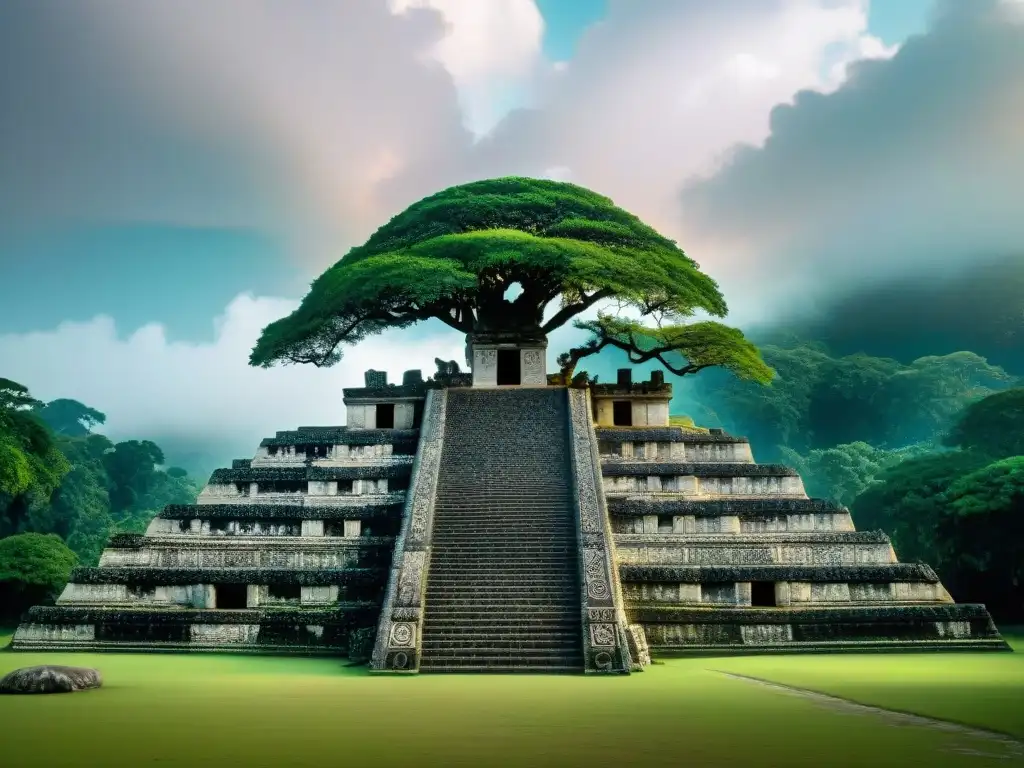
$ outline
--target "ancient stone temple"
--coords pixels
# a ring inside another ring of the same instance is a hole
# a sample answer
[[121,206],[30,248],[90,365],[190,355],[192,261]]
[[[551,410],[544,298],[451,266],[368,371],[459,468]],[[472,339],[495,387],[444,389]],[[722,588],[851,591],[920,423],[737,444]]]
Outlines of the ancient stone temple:
[[640,670],[657,653],[925,649],[1007,649],[983,605],[956,605],[927,564],[902,564],[882,531],[857,531],[846,508],[807,497],[798,474],[785,466],[756,464],[747,440],[714,431],[669,426],[670,387],[659,374],[635,384],[626,369],[615,384],[569,387],[546,384],[543,346],[477,338],[471,349],[472,375],[442,361],[432,380],[408,371],[400,385],[388,383],[386,373],[368,371],[364,388],[344,390],[347,427],[303,427],[263,440],[254,456],[214,472],[196,504],[166,507],[143,534],[119,534],[110,541],[98,567],[76,569],[56,606],[32,608],[13,639],[15,649],[169,649],[369,655],[376,672],[505,671],[624,673]]

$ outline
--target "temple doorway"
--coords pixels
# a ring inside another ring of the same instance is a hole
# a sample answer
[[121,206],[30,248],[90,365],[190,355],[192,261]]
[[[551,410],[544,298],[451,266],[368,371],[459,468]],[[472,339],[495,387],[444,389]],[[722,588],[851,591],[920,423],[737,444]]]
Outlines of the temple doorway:
[[751,582],[751,605],[754,607],[776,607],[776,595],[774,582]]
[[613,426],[632,426],[632,403],[629,401],[613,401]]
[[499,349],[497,352],[497,385],[501,386],[521,384],[521,355],[519,349]]
[[392,402],[391,404],[378,404],[376,407],[376,428],[383,429],[393,429],[395,422],[395,406]]

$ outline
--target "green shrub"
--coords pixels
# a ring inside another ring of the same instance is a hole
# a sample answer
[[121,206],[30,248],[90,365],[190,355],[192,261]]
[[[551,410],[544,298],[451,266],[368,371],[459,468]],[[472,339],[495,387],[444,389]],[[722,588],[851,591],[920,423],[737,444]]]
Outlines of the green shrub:
[[0,539],[0,619],[15,620],[26,610],[34,604],[51,603],[57,598],[68,580],[71,572],[78,562],[78,558],[64,543],[62,539],[54,534],[25,533]]

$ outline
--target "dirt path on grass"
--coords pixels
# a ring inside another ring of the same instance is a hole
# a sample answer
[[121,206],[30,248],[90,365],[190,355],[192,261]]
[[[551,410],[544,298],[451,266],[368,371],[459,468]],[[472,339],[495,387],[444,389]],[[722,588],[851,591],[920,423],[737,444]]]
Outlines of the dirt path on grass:
[[1009,764],[1024,764],[1024,741],[1011,735],[964,724],[865,704],[811,690],[735,673],[718,670],[712,670],[723,676],[770,688],[786,694],[804,698],[831,710],[847,714],[876,716],[895,727],[921,727],[967,738],[959,742],[949,751],[971,756],[1013,761]]

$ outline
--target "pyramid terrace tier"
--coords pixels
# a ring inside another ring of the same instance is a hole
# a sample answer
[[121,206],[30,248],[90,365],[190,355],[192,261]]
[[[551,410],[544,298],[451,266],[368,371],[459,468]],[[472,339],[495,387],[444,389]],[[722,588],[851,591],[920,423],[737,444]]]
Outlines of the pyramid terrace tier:
[[693,606],[704,605],[747,607],[776,607],[796,605],[843,604],[947,603],[953,600],[928,565],[916,564],[886,563],[855,565],[710,565],[704,566],[620,565],[619,572],[626,604],[636,606],[651,603],[662,603]]
[[717,432],[711,433],[689,430],[679,427],[599,427],[595,431],[602,460],[633,460],[683,462],[730,462],[753,463],[753,458],[748,439]]
[[917,563],[889,563],[856,566],[834,565],[823,566],[777,565],[696,566],[692,565],[620,565],[619,574],[623,582],[681,582],[695,584],[704,583],[786,581],[845,582],[875,583],[890,582],[938,582],[938,577],[928,565]]
[[263,439],[254,458],[250,460],[251,466],[299,466],[310,463],[324,465],[366,462],[387,462],[400,460],[415,454],[418,440],[418,429],[359,429],[353,430],[343,427],[302,427],[297,430],[277,432],[275,437]]
[[840,505],[822,499],[793,498],[696,499],[666,495],[621,495],[607,497],[607,507],[613,532],[617,534],[739,534],[854,531],[854,525],[848,510]]
[[930,605],[910,605],[754,608],[666,606],[662,605],[627,606],[630,621],[643,627],[651,652],[659,655],[709,653],[851,652],[940,650],[953,651],[1010,651],[983,605],[942,603]]
[[400,528],[404,494],[394,494],[370,504],[246,504],[242,503],[177,505],[168,505],[148,526],[147,536],[229,537],[332,537],[395,536]]
[[57,606],[32,608],[12,639],[14,650],[91,651],[188,651],[347,655],[353,633],[374,626],[379,614],[379,604],[373,601],[337,603],[331,607],[269,608],[230,610],[180,608],[147,608],[99,606]]
[[69,584],[97,585],[110,584],[139,585],[185,585],[218,582],[233,584],[252,584],[314,586],[337,585],[363,585],[380,583],[387,575],[387,568],[273,568],[231,567],[215,568],[193,567],[142,567],[123,566],[119,567],[76,567],[71,573]]
[[225,568],[229,567],[302,569],[307,568],[376,568],[389,566],[394,543],[394,537],[361,537],[348,539],[304,537],[279,537],[270,542],[261,537],[244,537],[147,536],[136,534],[121,534],[112,538],[100,559],[99,567],[148,567]]
[[782,465],[735,462],[660,462],[627,460],[602,460],[601,467],[604,492],[609,495],[648,493],[669,493],[700,497],[734,496],[745,497],[776,497],[807,498],[800,475],[791,468]]
[[321,503],[345,503],[345,499],[403,493],[407,490],[414,459],[413,455],[392,458],[389,462],[368,462],[356,465],[248,466],[244,465],[215,470],[197,500],[199,504],[220,503],[251,503],[256,500],[272,503],[295,503],[297,499],[309,497]]
[[265,520],[269,521],[325,519],[345,519],[368,520],[387,518],[401,518],[404,494],[394,494],[373,499],[355,499],[349,504],[318,504],[313,500],[304,500],[300,503],[286,504],[249,504],[240,503],[224,504],[192,504],[168,505],[159,514],[157,519],[170,520],[189,520],[198,518],[204,520],[230,519],[235,520]]
[[897,562],[889,537],[880,531],[813,533],[738,534],[727,536],[716,534],[691,535],[668,533],[640,534],[618,534],[614,537],[618,564],[622,565],[683,566],[750,566],[783,565],[818,566],[843,565],[877,565]]
[[262,467],[244,466],[214,470],[209,481],[212,484],[247,483],[255,482],[348,480],[365,479],[394,479],[405,478],[409,476],[414,457],[408,456],[393,464],[368,464],[349,466],[328,466],[310,465],[298,467]]

